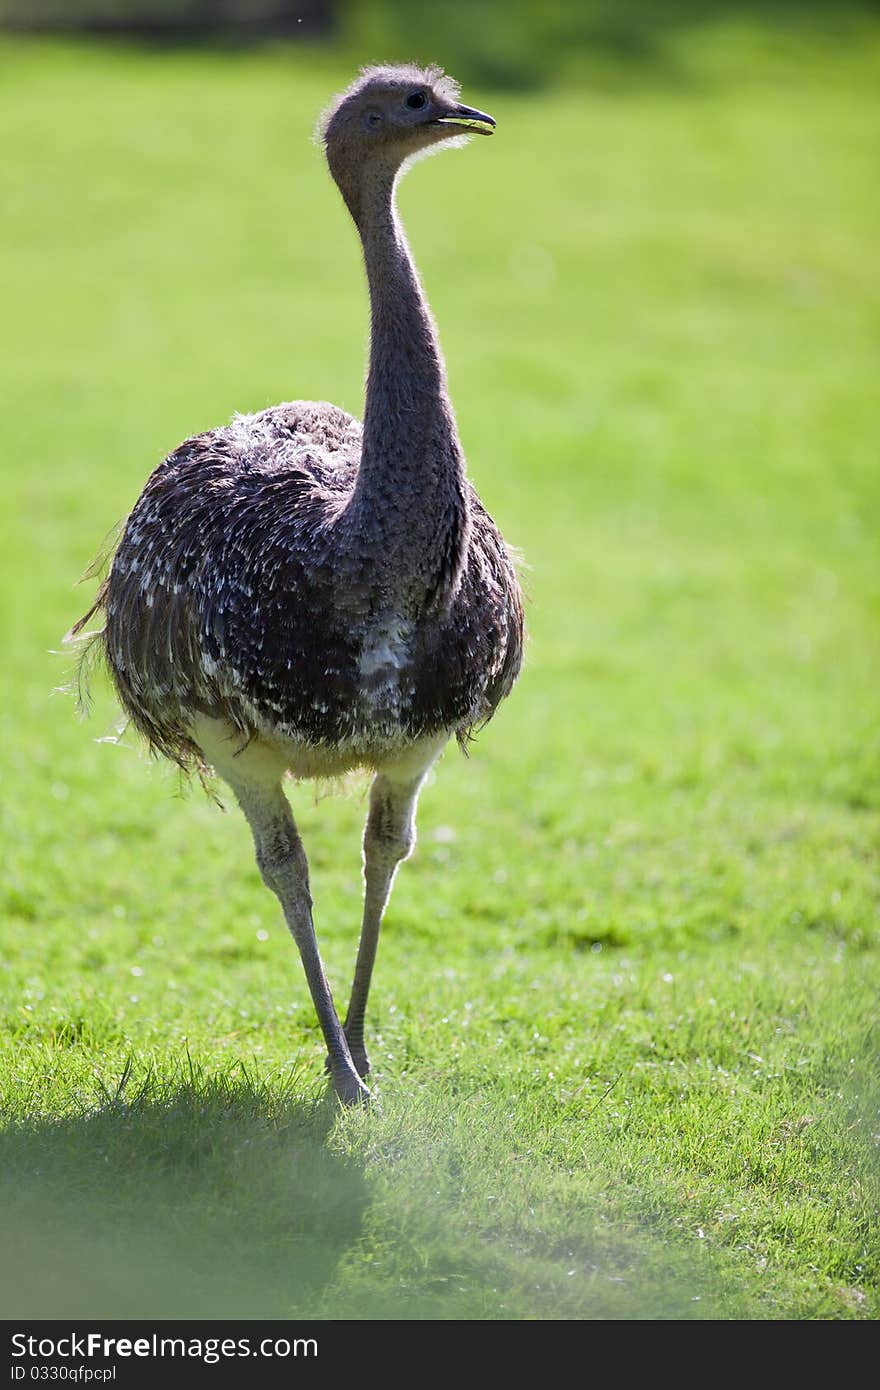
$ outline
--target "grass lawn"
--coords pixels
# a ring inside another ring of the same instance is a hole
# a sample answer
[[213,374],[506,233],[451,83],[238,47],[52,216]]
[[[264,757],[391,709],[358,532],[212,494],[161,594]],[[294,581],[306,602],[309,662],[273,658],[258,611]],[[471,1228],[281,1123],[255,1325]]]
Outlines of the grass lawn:
[[[188,434],[290,397],[329,399],[360,413],[367,305],[355,236],[309,136],[314,116],[355,65],[340,51],[160,52],[10,42],[0,49],[0,122],[7,136],[1,286],[7,337],[1,521],[3,873],[0,895],[0,1201],[7,1254],[0,1270],[3,1316],[465,1318],[871,1318],[878,1307],[878,646],[877,151],[880,25],[835,39],[717,27],[678,35],[675,72],[521,95],[466,88],[463,97],[498,116],[498,136],[416,169],[401,191],[402,210],[442,334],[463,441],[484,501],[528,561],[530,644],[522,681],[466,761],[450,749],[422,796],[417,855],[401,870],[381,943],[368,1030],[382,1112],[344,1114],[325,1096],[322,1043],[295,950],[257,873],[246,825],[134,749],[100,744],[116,718],[105,680],[86,725],[61,694],[71,658],[51,654],[94,590],[73,584],[163,455]],[[319,798],[305,785],[291,792],[311,864],[318,932],[337,997],[347,993],[358,931],[363,790]]]

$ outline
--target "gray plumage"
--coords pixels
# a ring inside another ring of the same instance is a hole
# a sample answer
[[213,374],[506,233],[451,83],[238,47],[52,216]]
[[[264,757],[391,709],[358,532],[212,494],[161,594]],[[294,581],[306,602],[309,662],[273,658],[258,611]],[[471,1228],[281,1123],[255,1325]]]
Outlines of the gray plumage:
[[[151,476],[126,525],[96,602],[73,631],[78,633],[96,612],[105,616],[100,642],[123,706],[153,749],[187,766],[213,767],[232,787],[251,825],[263,878],[278,896],[300,950],[328,1048],[328,1063],[338,1096],[347,1103],[367,1097],[363,1019],[380,923],[397,865],[413,848],[416,799],[426,772],[452,734],[463,740],[492,714],[519,674],[523,636],[522,604],[515,571],[502,539],[466,477],[439,344],[396,211],[394,189],[402,166],[441,142],[458,143],[461,132],[492,133],[493,119],[459,103],[457,86],[437,69],[369,68],[326,111],[319,127],[330,169],[361,236],[371,301],[370,361],[363,425],[327,403],[293,401],[186,440]],[[282,778],[332,775],[363,766],[375,772],[364,845],[366,897],[355,984],[344,1028],[340,1026],[316,949],[305,856],[282,788]]]

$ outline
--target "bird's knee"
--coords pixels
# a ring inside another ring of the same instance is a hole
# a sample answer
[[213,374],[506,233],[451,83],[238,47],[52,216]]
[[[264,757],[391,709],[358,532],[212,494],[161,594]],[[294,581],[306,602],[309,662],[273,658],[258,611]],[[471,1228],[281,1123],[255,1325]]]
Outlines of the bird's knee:
[[374,863],[392,867],[409,857],[415,847],[416,835],[414,822],[410,820],[405,822],[385,822],[379,825],[368,825],[364,839],[364,854],[367,865]]
[[293,882],[310,899],[308,888],[308,867],[301,839],[293,825],[280,821],[272,824],[256,840],[256,861],[264,882],[269,889],[279,896],[283,895]]
[[410,823],[400,827],[396,835],[388,839],[385,843],[386,852],[398,863],[412,855],[416,842],[416,832],[414,823]]

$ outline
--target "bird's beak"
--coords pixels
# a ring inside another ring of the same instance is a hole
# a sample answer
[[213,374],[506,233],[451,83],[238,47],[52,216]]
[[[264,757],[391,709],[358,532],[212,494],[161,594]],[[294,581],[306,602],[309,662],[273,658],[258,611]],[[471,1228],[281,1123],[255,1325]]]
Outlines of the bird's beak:
[[486,135],[491,135],[496,124],[493,117],[476,109],[462,104],[451,108],[441,117],[432,123],[446,126],[453,129]]

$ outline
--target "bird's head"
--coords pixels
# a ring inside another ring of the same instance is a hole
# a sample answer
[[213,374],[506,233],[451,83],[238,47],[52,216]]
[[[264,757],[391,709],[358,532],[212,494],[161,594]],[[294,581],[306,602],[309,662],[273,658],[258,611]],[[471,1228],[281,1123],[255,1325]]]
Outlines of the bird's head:
[[496,123],[490,115],[460,103],[458,84],[436,67],[422,68],[413,64],[364,68],[356,80],[332,101],[319,120],[317,134],[325,148],[330,168],[351,206],[349,191],[371,177],[394,174],[407,162],[438,147],[464,143],[461,137],[471,134],[490,135]]

